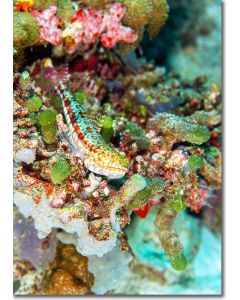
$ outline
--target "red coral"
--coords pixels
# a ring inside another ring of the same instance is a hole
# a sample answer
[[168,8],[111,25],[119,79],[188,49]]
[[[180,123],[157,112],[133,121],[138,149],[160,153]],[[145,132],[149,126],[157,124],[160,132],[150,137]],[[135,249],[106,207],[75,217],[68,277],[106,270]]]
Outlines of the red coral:
[[41,37],[44,41],[45,40],[54,45],[58,45],[61,44],[62,40],[62,31],[57,27],[61,24],[61,20],[56,16],[57,6],[53,5],[54,6],[50,6],[48,9],[36,11],[31,12],[36,19],[40,26]]

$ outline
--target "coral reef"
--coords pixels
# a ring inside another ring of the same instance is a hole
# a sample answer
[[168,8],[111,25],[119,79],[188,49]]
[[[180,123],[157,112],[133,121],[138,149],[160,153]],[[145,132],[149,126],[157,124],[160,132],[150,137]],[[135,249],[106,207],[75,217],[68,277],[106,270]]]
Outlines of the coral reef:
[[[145,25],[147,25],[148,31],[151,38],[155,37],[167,19],[168,13],[168,6],[165,0],[160,0],[147,1],[143,0],[119,2],[122,1],[82,1],[79,10],[77,5],[73,5],[70,0],[66,1],[59,0],[53,1],[22,1],[16,1],[14,8],[14,44],[15,66],[18,69],[22,63],[25,49],[31,46],[50,43],[52,45],[63,47],[66,52],[73,55],[76,49],[85,45],[91,46],[100,41],[103,47],[108,48],[113,48],[116,44],[120,42],[122,51],[127,52],[135,48],[143,35]],[[120,23],[123,18],[123,24]]]
[[104,10],[99,10],[92,8],[81,8],[78,10],[74,10],[71,1],[65,1],[59,0],[57,1],[47,1],[47,3],[40,1],[18,1],[15,7],[13,24],[14,26],[14,47],[15,65],[16,69],[21,66],[23,59],[25,49],[31,46],[44,44],[59,45],[63,46],[68,53],[73,53],[79,45],[93,45],[100,41],[104,47],[111,48],[121,41],[127,43],[132,43],[136,41],[138,36],[132,28],[121,25],[121,20],[126,13],[126,9],[122,3],[115,3],[104,6]]
[[[17,294],[74,295],[113,294],[122,289],[128,278],[131,282],[130,289],[135,289],[133,281],[141,277],[163,286],[174,278],[176,285],[181,284],[176,280],[193,279],[193,261],[201,248],[200,235],[203,225],[207,236],[212,237],[210,231],[219,236],[221,204],[214,198],[221,188],[221,92],[216,84],[208,86],[205,76],[185,80],[175,73],[138,58],[133,52],[123,55],[123,51],[133,49],[138,44],[146,27],[151,38],[155,37],[167,18],[168,6],[165,0],[104,1],[20,0],[14,2],[14,49],[16,57],[16,67],[13,75],[14,97],[13,107],[14,209],[19,223],[16,227],[16,249],[14,283]],[[33,241],[33,252],[28,255],[27,250],[29,239]],[[34,48],[24,63],[23,56],[29,47]],[[43,45],[47,47],[41,57],[39,47]],[[214,246],[220,241],[212,238]],[[209,223],[212,216],[215,225]]]
[[[132,78],[131,73],[125,82],[134,81],[122,95],[122,106],[119,113],[111,112],[111,107],[115,105],[114,90],[110,99],[109,118],[104,117],[98,122],[106,139],[106,132],[110,129],[109,142],[119,136],[121,140],[116,151],[124,151],[131,162],[127,180],[123,178],[123,184],[119,190],[114,186],[109,185],[107,181],[92,174],[86,176],[86,167],[72,150],[71,146],[64,138],[59,140],[60,135],[56,134],[52,149],[47,150],[49,142],[46,138],[44,129],[53,126],[58,133],[64,125],[59,117],[57,123],[55,113],[48,108],[51,102],[43,102],[37,113],[37,121],[35,125],[29,120],[34,135],[35,144],[31,147],[37,152],[38,158],[33,164],[30,173],[23,164],[16,173],[17,190],[15,194],[15,203],[26,217],[32,216],[41,238],[47,236],[53,228],[62,228],[68,235],[62,233],[58,235],[61,240],[73,243],[81,254],[102,256],[115,246],[118,234],[125,225],[131,221],[129,212],[133,211],[143,218],[153,204],[162,206],[159,212],[156,223],[160,231],[160,239],[166,252],[172,260],[176,258],[172,265],[178,269],[183,268],[185,263],[181,255],[183,251],[172,226],[177,214],[187,207],[198,213],[209,195],[205,184],[210,184],[216,189],[221,183],[221,158],[217,161],[209,160],[209,148],[205,146],[209,141],[214,145],[218,144],[218,136],[214,133],[221,119],[218,109],[211,109],[211,102],[215,103],[220,94],[213,86],[213,91],[207,94],[203,87],[198,87],[204,97],[199,100],[207,104],[207,110],[198,110],[191,104],[196,98],[186,93],[184,110],[189,116],[184,116],[167,113],[158,113],[146,120],[148,108],[138,121],[134,116],[137,112],[125,106],[125,97],[134,96],[130,91],[141,83],[141,90],[143,94],[147,92],[148,86],[152,86],[159,80],[164,81],[164,72],[157,69],[151,72]],[[19,81],[16,91],[20,96],[29,95],[34,86],[28,79],[27,83]],[[18,110],[26,110],[28,105],[24,104],[23,108],[17,106],[16,117],[17,130],[22,130],[26,123],[19,116]],[[17,149],[24,145],[24,149],[28,148],[28,140],[17,133],[16,137],[20,138]],[[183,94],[179,82],[172,90],[165,90],[166,97],[176,89]],[[37,76],[45,76],[49,67],[44,67]],[[86,96],[78,98],[78,101],[86,101],[89,92],[86,88]],[[123,116],[121,110],[125,110],[130,120]],[[35,179],[32,174],[40,172],[41,176]],[[172,236],[173,244],[168,244],[169,236]],[[144,105],[138,104],[138,94],[135,94],[136,105]],[[14,160],[21,162],[18,153]],[[87,111],[88,102],[83,102]],[[32,112],[25,111],[25,120],[27,115]],[[101,111],[98,103],[95,109]],[[161,83],[163,89],[167,83]],[[208,97],[208,105],[205,98]],[[44,212],[44,217],[40,212]]]

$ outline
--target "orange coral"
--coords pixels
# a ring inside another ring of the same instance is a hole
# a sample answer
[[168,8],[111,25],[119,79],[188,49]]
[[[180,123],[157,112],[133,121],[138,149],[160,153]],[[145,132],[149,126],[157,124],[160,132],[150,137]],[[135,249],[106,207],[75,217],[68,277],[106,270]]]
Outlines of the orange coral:
[[32,11],[34,8],[34,1],[32,0],[19,0],[16,2],[18,3],[14,5],[17,11],[28,12]]

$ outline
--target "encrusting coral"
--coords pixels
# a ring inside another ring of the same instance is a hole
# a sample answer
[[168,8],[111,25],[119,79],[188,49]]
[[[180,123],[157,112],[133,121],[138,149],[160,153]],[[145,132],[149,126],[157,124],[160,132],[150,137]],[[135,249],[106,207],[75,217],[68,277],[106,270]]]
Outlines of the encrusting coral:
[[[165,113],[155,115],[152,119],[149,120],[148,125],[148,130],[153,130],[158,133],[164,136],[169,143],[180,142],[180,141],[184,142],[188,142],[199,145],[209,140],[210,136],[210,133],[206,125],[199,125],[199,123],[203,123],[199,120],[193,115],[190,117],[181,117]],[[198,117],[200,116],[198,111]]]
[[147,28],[150,38],[154,38],[159,32],[161,28],[167,19],[168,15],[168,6],[166,0],[149,0],[151,1],[143,0],[124,0],[124,4],[127,8],[127,13],[124,19],[124,23],[128,26],[132,27],[140,33],[142,29],[140,28],[144,25],[148,25],[148,28]]
[[64,245],[59,243],[57,247],[57,255],[55,260],[51,267],[51,271],[46,274],[44,279],[46,287],[45,286],[44,293],[46,295],[82,295],[91,294],[91,287],[94,281],[93,275],[88,271],[88,262],[87,258],[77,253],[76,249],[71,245]]

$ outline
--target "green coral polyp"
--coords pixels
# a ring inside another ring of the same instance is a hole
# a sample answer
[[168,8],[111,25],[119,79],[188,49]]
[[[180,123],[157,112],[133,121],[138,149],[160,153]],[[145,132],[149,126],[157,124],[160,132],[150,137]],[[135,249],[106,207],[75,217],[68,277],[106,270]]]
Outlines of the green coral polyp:
[[130,137],[135,138],[144,134],[144,132],[142,128],[136,124],[132,122],[127,122],[126,126],[125,126],[124,130],[129,132]]
[[126,131],[128,132],[130,137],[133,142],[135,141],[137,145],[137,147],[141,150],[145,150],[149,148],[150,146],[150,139],[145,136],[144,131],[140,126],[132,122],[127,122],[126,127],[125,125],[124,131]]
[[193,124],[192,127],[187,134],[186,139],[187,137],[188,141],[194,144],[199,144],[199,145],[209,140],[210,136],[210,133],[207,127],[205,126],[197,126],[196,124],[196,128]]
[[69,177],[70,173],[70,167],[68,163],[65,159],[61,158],[59,158],[52,167],[51,170],[51,176],[50,174],[51,179],[54,184],[61,184],[65,179]]
[[57,128],[55,125],[46,125],[41,127],[41,132],[43,136],[43,138],[45,143],[51,145],[49,144],[54,144],[56,142],[56,138]]

